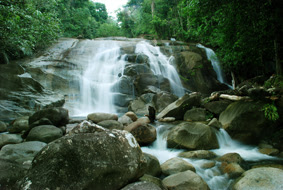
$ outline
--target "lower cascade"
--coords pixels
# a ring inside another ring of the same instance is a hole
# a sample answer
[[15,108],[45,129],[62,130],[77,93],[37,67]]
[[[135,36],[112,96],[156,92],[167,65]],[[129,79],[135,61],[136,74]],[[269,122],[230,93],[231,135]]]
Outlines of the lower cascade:
[[[223,129],[221,129],[216,133],[220,148],[211,150],[210,151],[215,153],[219,157],[225,154],[230,153],[237,153],[247,162],[251,161],[272,160],[278,160],[278,158],[266,155],[259,152],[257,147],[245,145],[237,141],[231,139],[230,135]],[[183,158],[184,160],[193,165],[196,170],[197,174],[202,177],[208,185],[211,190],[227,190],[233,181],[227,174],[221,174],[222,172],[220,170],[221,162],[217,161],[213,167],[209,168],[204,168],[203,165],[211,163],[211,160],[207,159],[189,159]],[[174,125],[167,124],[157,123],[157,140],[151,145],[146,147],[142,147],[143,152],[153,155],[157,157],[161,164],[168,160],[172,158],[178,157],[180,153],[185,151],[181,149],[177,149],[167,148],[166,135],[167,137],[168,132]]]

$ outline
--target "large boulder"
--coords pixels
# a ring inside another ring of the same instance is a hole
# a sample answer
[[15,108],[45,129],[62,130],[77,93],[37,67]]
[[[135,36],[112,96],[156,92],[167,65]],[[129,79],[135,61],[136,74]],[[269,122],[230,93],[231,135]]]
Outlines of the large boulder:
[[87,115],[87,119],[93,121],[94,123],[98,123],[102,121],[109,120],[116,120],[116,121],[118,120],[118,116],[116,114],[104,113],[92,113]]
[[14,161],[20,164],[22,164],[25,162],[31,162],[36,154],[47,144],[43,142],[33,141],[29,141],[31,142],[25,142],[18,144],[10,144],[3,146],[0,152],[0,158],[7,160]]
[[147,161],[147,165],[145,173],[146,174],[153,176],[160,176],[161,172],[161,169],[159,161],[155,156],[145,153],[144,154],[144,155]]
[[136,99],[132,101],[131,101],[128,107],[128,110],[134,112],[135,114],[142,115],[148,114],[148,106],[140,97]]
[[58,108],[50,108],[44,109],[34,113],[33,115],[29,117],[29,124],[32,124],[37,121],[43,118],[45,118],[49,119],[52,123],[54,125],[58,127],[63,126],[67,124],[69,120],[69,117],[68,110],[64,109],[66,108],[56,107]]
[[189,170],[186,171],[171,175],[163,179],[163,182],[166,187],[170,190],[197,190],[195,189],[204,190],[209,190],[209,188],[205,181],[199,176],[195,173]]
[[196,171],[193,165],[182,159],[177,157],[175,157],[168,160],[161,165],[162,173],[167,176],[170,175],[185,171],[190,170],[194,172]]
[[[25,187],[33,189],[95,189],[100,190],[119,189],[131,182],[136,180],[144,174],[145,168],[145,160],[142,152],[134,137],[129,132],[118,130],[108,130],[93,124],[91,131],[81,132],[77,134],[70,134],[50,143],[41,151],[37,155],[33,160],[32,167],[29,171],[26,177],[21,183],[21,188]],[[84,122],[84,125],[88,125],[88,129],[91,127],[89,122]]]
[[29,117],[27,116],[23,117],[21,117],[16,119],[13,123],[13,125],[7,130],[11,133],[21,133],[23,131],[27,131],[29,128]]
[[283,189],[283,170],[275,168],[267,167],[260,167],[262,168],[257,168],[249,170],[243,173],[240,179],[239,178],[232,188],[235,190],[267,190],[265,189],[272,190],[276,190]]
[[161,93],[157,93],[153,98],[153,101],[157,112],[159,113],[160,112],[170,104],[178,99],[178,97],[172,94],[165,92],[159,92]]
[[212,159],[216,157],[217,155],[213,152],[206,150],[198,150],[194,151],[188,151],[179,153],[178,156],[190,159]]
[[115,120],[104,120],[106,121],[102,121],[98,123],[97,124],[105,128],[110,129],[115,129],[122,130],[124,129],[123,124]]
[[56,127],[52,125],[41,125],[43,126],[38,126],[32,129],[29,133],[26,140],[29,141],[39,141],[43,142],[48,143],[59,138],[63,136],[63,133],[61,129]]
[[[188,51],[185,51],[179,52],[175,55],[176,59],[176,64],[178,68],[179,74],[182,75],[183,82],[186,88],[192,91],[196,92],[200,92],[204,94],[210,94],[215,91],[218,91],[227,89],[226,85],[220,83],[217,79],[215,71],[214,71],[210,61],[208,61],[207,57],[205,54],[205,52],[195,47],[193,47],[195,48]],[[192,48],[193,44],[189,47]]]
[[200,106],[201,96],[199,93],[192,93],[190,94],[185,94],[185,95],[174,102],[170,104],[162,111],[157,115],[156,119],[160,119],[166,117],[173,117],[177,119],[178,120],[183,120],[184,115],[186,111],[194,106]]
[[16,162],[8,160],[5,160],[0,158],[0,189],[7,190],[13,189],[17,189],[15,185],[17,181],[24,177],[26,170],[22,165]]
[[167,140],[167,146],[170,148],[185,148],[191,150],[197,150],[201,149],[206,150],[219,148],[219,146],[214,130],[210,127],[204,124],[200,123],[183,122],[172,129],[171,130],[168,135]]
[[156,129],[156,128],[151,125],[147,124],[148,123],[140,122],[138,119],[137,121],[130,124],[126,127],[125,126],[125,130],[129,132],[136,138],[137,142],[141,145],[147,145],[155,141],[157,136]]
[[7,131],[7,126],[4,122],[0,121],[0,132],[4,132]]
[[187,111],[186,112],[184,116],[184,121],[205,121],[207,119],[206,116],[206,110],[203,108],[193,108]]
[[4,134],[0,134],[0,149],[5,145],[10,144],[14,144],[21,143],[23,140],[20,134],[8,134],[2,133]]
[[219,120],[222,124],[224,129],[228,132],[233,139],[236,139],[246,143],[252,144],[256,144],[265,136],[272,130],[271,123],[266,119],[262,110],[264,103],[258,102],[249,102],[239,101],[229,105],[225,111],[220,114]]
[[204,103],[204,106],[207,110],[216,115],[220,115],[231,103],[230,101],[224,100],[221,100],[217,101],[212,101]]
[[143,181],[141,182],[136,182],[128,185],[121,189],[122,190],[162,190],[159,186],[151,182]]

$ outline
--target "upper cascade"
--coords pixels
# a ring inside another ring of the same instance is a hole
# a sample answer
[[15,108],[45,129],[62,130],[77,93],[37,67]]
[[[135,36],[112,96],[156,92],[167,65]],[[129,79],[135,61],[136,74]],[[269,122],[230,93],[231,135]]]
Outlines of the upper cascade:
[[204,46],[200,44],[197,44],[197,47],[204,49],[206,52],[206,53],[208,60],[210,60],[214,70],[217,76],[217,80],[222,83],[227,85],[228,87],[232,89],[233,87],[226,82],[224,78],[222,70],[220,65],[219,58],[218,60],[217,56],[213,50]]
[[138,54],[143,54],[147,56],[148,56],[149,60],[150,67],[154,74],[157,75],[161,75],[166,78],[169,79],[170,84],[173,94],[174,94],[179,97],[184,96],[185,92],[178,74],[174,66],[174,57],[172,56],[168,57],[163,54],[160,50],[160,47],[151,45],[150,43],[144,41],[140,41],[142,42],[137,43],[135,53]]

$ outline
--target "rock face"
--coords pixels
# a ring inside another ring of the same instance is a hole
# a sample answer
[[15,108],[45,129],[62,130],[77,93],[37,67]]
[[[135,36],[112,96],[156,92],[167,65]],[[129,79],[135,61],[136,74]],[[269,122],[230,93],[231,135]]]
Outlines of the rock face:
[[191,91],[200,92],[205,94],[209,94],[215,91],[218,91],[227,89],[227,86],[220,83],[216,78],[216,74],[213,69],[211,64],[207,59],[204,51],[197,48],[193,46],[190,46],[188,51],[176,52],[176,62],[178,69],[179,73],[182,77],[182,79],[184,78],[188,79],[184,81],[185,86]]
[[23,67],[15,63],[14,63],[4,65],[0,64],[0,81],[6,81],[0,83],[0,106],[0,120],[10,120],[17,117],[22,116],[29,115],[36,110],[40,108],[55,106],[61,106],[64,104],[64,100],[63,96],[54,94],[56,93],[45,90],[41,84],[32,78],[30,74],[25,72]]
[[265,189],[272,190],[276,190],[283,189],[283,170],[275,168],[267,167],[263,167],[261,168],[257,168],[246,171],[236,183],[234,184],[233,189],[236,190],[267,190]]
[[209,188],[205,181],[199,176],[193,172],[189,170],[187,170],[187,171],[179,173],[166,177],[163,181],[164,185],[170,190],[193,190],[197,189],[202,190],[209,190]]
[[156,119],[160,119],[166,117],[173,117],[177,119],[178,120],[183,120],[183,117],[186,111],[194,106],[199,106],[200,104],[201,97],[199,93],[193,93],[191,94],[185,94],[185,95],[174,102],[170,104],[162,111],[157,115]]
[[204,149],[202,150],[214,149],[219,148],[218,142],[215,134],[211,128],[205,124],[199,123],[183,122],[172,129],[169,133],[167,139],[167,146],[170,148],[185,148],[191,150],[195,150]]
[[27,141],[39,141],[43,142],[48,143],[59,138],[63,136],[63,134],[62,130],[54,126],[50,125],[41,125],[43,126],[38,126],[32,129],[29,133],[27,137]]
[[89,133],[82,133],[65,136],[50,143],[40,152],[37,155],[33,161],[32,167],[29,171],[26,177],[21,183],[21,187],[28,187],[32,189],[59,189],[95,189],[100,190],[119,189],[132,181],[136,180],[144,174],[145,168],[145,160],[141,150],[134,137],[129,133],[125,131],[115,130],[110,131],[103,128],[93,127],[99,130]]
[[29,117],[29,124],[32,124],[37,121],[43,118],[45,118],[49,119],[52,123],[54,125],[58,127],[63,126],[67,124],[69,120],[69,117],[68,110],[65,109],[60,107],[56,107],[58,108],[52,108],[44,109],[34,113],[33,115]]
[[222,124],[224,129],[228,132],[231,137],[246,143],[252,144],[258,143],[261,138],[268,133],[271,129],[269,121],[265,118],[264,113],[262,110],[264,104],[259,102],[247,102],[239,101],[229,105],[225,111],[220,114],[219,120]]
[[106,121],[102,121],[97,124],[107,129],[114,129],[123,130],[124,128],[122,124],[122,123],[119,122],[115,120],[104,120]]

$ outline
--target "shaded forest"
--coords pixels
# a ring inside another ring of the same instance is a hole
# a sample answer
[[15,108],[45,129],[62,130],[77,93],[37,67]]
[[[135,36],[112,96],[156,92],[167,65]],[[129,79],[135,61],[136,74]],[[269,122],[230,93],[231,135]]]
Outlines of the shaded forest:
[[244,0],[240,1],[200,0],[129,0],[126,6],[117,11],[117,21],[108,15],[105,5],[87,0],[52,0],[48,1],[40,0],[1,0],[0,5],[0,15],[1,25],[0,44],[1,62],[7,62],[11,59],[20,58],[31,54],[36,50],[45,47],[51,42],[60,37],[92,38],[112,36],[141,37],[152,39],[169,39],[173,38],[180,41],[202,43],[214,49],[218,55],[227,76],[232,72],[241,80],[260,75],[282,74],[282,39],[279,35],[283,33],[282,22],[282,0]]

